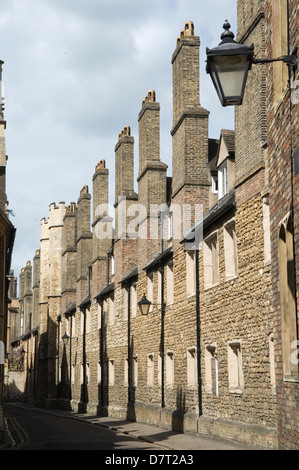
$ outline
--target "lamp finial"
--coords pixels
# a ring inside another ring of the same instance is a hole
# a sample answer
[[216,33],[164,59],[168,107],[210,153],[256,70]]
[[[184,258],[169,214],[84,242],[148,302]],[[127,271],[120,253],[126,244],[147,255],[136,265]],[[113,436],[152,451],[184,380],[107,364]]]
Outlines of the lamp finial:
[[223,26],[224,31],[221,36],[221,40],[233,40],[235,36],[233,32],[229,30],[231,26],[227,19],[224,23]]

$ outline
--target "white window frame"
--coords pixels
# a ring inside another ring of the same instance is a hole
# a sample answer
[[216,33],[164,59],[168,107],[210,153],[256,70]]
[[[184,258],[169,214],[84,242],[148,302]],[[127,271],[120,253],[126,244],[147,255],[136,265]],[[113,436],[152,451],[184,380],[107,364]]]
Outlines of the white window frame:
[[226,160],[219,166],[218,171],[218,199],[220,199],[225,196],[228,192],[228,169],[227,160]]
[[[205,388],[206,392],[215,396],[219,395],[218,369],[218,359],[216,349],[217,351],[217,347],[216,342],[212,344],[208,344],[205,349],[205,374],[206,384]],[[213,374],[212,361],[214,361],[215,369],[215,376],[213,380]]]
[[174,279],[173,260],[166,265],[167,290],[167,305],[172,305],[174,302]]
[[75,337],[76,335],[76,319],[75,315],[74,315],[70,317],[71,321],[72,329],[72,337]]
[[115,322],[115,311],[114,298],[110,297],[109,297],[109,321],[110,325],[113,325]]
[[195,262],[195,258],[196,254],[194,250],[190,251],[186,251],[186,289],[187,295],[188,297],[194,295],[196,291],[196,281]]
[[89,308],[88,307],[85,311],[86,321],[85,319],[86,323],[86,334],[90,333],[91,321],[91,313]]
[[264,264],[266,265],[271,263],[271,241],[270,220],[270,215],[269,200],[266,196],[263,199],[263,220],[264,242]]
[[109,386],[114,386],[115,384],[115,360],[113,359],[109,359],[108,367],[109,379],[108,377],[109,382]]
[[224,234],[223,232],[224,240],[224,245],[225,267],[225,271],[226,279],[228,280],[237,276],[238,272],[238,263],[237,246],[237,242],[235,226],[235,220],[231,220],[224,225]]
[[168,350],[166,356],[166,386],[169,388],[173,388],[174,384],[174,354],[172,350]]
[[154,274],[153,272],[149,272],[147,278],[147,297],[148,299],[151,303],[149,311],[151,312],[153,310],[154,294]]
[[136,389],[138,385],[138,357],[137,355],[133,355],[132,366],[132,373],[133,385]]
[[128,359],[127,356],[124,360],[124,386],[128,386],[129,382],[128,377],[129,372],[128,369]]
[[123,301],[124,307],[123,312],[123,319],[126,321],[128,318],[128,299],[129,295],[128,290],[125,286],[123,289]]
[[[205,288],[207,289],[214,286],[219,284],[220,279],[219,266],[219,242],[218,231],[215,231],[204,240],[204,278]],[[214,245],[214,239],[216,242]]]
[[193,346],[187,349],[187,386],[192,388],[197,386],[198,379],[197,368],[197,347]]
[[158,386],[160,387],[162,383],[162,356],[160,352],[158,356],[158,361],[157,376]]
[[153,353],[149,353],[147,357],[147,386],[149,387],[153,387],[154,385],[154,355]]
[[228,368],[229,390],[230,393],[242,394],[244,387],[243,367],[242,358],[242,345],[240,340],[228,341]]
[[137,315],[137,284],[135,283],[131,285],[131,310],[132,318],[135,318]]
[[98,329],[101,329],[102,323],[102,304],[100,303],[98,303],[97,311],[98,319]]

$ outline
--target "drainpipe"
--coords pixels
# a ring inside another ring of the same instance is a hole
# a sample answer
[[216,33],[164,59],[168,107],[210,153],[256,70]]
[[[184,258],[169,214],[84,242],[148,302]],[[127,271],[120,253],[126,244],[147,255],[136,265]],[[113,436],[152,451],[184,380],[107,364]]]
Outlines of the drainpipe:
[[73,316],[71,313],[70,320],[70,352],[69,350],[70,360],[69,366],[70,368],[70,384],[69,388],[70,392],[70,401],[72,398],[72,328]]
[[107,253],[106,264],[106,284],[108,287],[109,281],[109,262],[110,252],[108,249]]
[[60,358],[60,344],[61,330],[60,326],[61,322],[61,318],[62,317],[58,316],[57,321],[58,321],[57,336],[57,370],[56,374],[57,380],[57,396],[58,400],[60,398],[59,387],[59,376]]
[[100,342],[100,353],[101,373],[101,385],[100,389],[101,397],[101,401],[102,413],[103,411],[104,391],[103,389],[104,385],[104,353],[103,349],[104,331],[104,323],[103,304],[102,299],[99,299],[99,303],[101,307],[101,323]]
[[165,401],[164,380],[165,361],[164,340],[164,321],[165,313],[164,292],[164,265],[161,265],[160,269],[161,277],[161,408],[165,408]]
[[196,294],[196,323],[197,345],[197,372],[198,380],[198,394],[199,416],[203,415],[202,414],[202,390],[201,369],[201,356],[200,351],[201,347],[200,340],[201,340],[200,333],[200,300],[199,277],[199,257],[198,259],[199,252],[199,248],[194,250],[195,258],[195,272]]
[[82,308],[84,309],[83,316],[83,388],[82,401],[84,405],[84,409],[85,411],[86,397],[86,312],[85,307]]
[[[82,311],[83,315],[83,395],[83,402],[86,406],[86,386],[87,388],[86,379],[86,307],[84,306]],[[91,265],[88,266],[87,274],[88,280],[87,293],[90,298],[90,290],[91,270]]]
[[130,308],[130,296],[131,298],[130,291],[130,285],[131,284],[127,283],[126,288],[127,288],[128,296],[127,300],[128,318],[128,404],[132,403],[131,402],[131,353],[130,334],[131,326],[130,313],[131,315]]
[[90,298],[91,289],[90,288],[91,276],[92,270],[92,266],[90,265],[89,264],[87,269],[88,283],[87,290],[87,294]]

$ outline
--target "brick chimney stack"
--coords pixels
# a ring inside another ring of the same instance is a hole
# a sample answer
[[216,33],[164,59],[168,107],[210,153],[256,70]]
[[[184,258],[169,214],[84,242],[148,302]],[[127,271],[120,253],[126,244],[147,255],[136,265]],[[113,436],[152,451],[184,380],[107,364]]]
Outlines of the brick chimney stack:
[[[177,41],[177,46],[172,56],[173,74],[173,127],[171,132],[173,145],[173,168],[172,191],[173,203],[181,205],[190,203],[194,210],[195,204],[202,204],[204,210],[208,210],[208,193],[210,182],[207,164],[208,154],[208,122],[209,112],[200,105],[199,64],[199,53],[200,41],[199,37],[194,35],[194,25],[189,20],[186,24]],[[191,226],[195,223],[196,215],[192,209]]]
[[127,230],[130,222],[133,217],[128,217],[128,212],[131,205],[138,202],[138,196],[134,190],[134,139],[131,135],[130,126],[125,126],[119,135],[118,141],[115,147],[115,230],[114,261],[117,268],[115,271],[115,283],[119,282],[122,278],[124,274],[137,264],[137,244],[138,242],[136,234],[132,233],[128,234]]
[[66,208],[66,210],[63,221],[63,241],[62,264],[62,300],[61,309],[62,315],[66,311],[70,304],[72,304],[76,299],[76,294],[77,266],[77,248],[76,244],[77,226],[77,207],[75,202],[71,202]]
[[102,287],[106,284],[107,262],[107,254],[111,249],[113,240],[112,227],[113,218],[109,216],[108,209],[108,187],[109,171],[106,167],[105,159],[101,159],[96,166],[94,175],[93,176],[93,215],[92,230],[93,234],[92,243],[92,296],[94,297]]
[[77,203],[78,210],[77,211],[77,292],[76,299],[77,307],[81,302],[88,294],[88,268],[91,258],[92,241],[91,224],[91,196],[89,192],[88,186],[85,185],[80,192],[80,196]]
[[140,269],[143,269],[148,262],[160,251],[158,230],[153,230],[154,227],[158,228],[158,222],[159,214],[151,212],[151,207],[155,204],[159,206],[166,203],[166,193],[167,165],[160,161],[160,105],[156,100],[156,95],[154,90],[150,90],[143,101],[141,110],[138,117],[139,129],[139,166],[138,189],[139,203],[145,208],[146,213],[143,217],[141,225],[141,230],[146,237],[139,237],[139,249],[138,264]]
[[32,326],[33,328],[39,325],[39,304],[40,282],[40,249],[36,250],[35,255],[33,259],[33,269],[32,290]]
[[24,311],[25,329],[25,333],[29,331],[32,327],[32,266],[30,261],[27,261],[24,273],[25,273],[24,280]]

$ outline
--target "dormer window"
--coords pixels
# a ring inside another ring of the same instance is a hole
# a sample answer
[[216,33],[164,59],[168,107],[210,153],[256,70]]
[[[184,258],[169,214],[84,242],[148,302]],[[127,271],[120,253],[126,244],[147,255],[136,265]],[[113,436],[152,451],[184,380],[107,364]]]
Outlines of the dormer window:
[[218,198],[221,199],[224,195],[228,193],[228,178],[227,165],[227,161],[225,161],[219,166],[218,173]]

